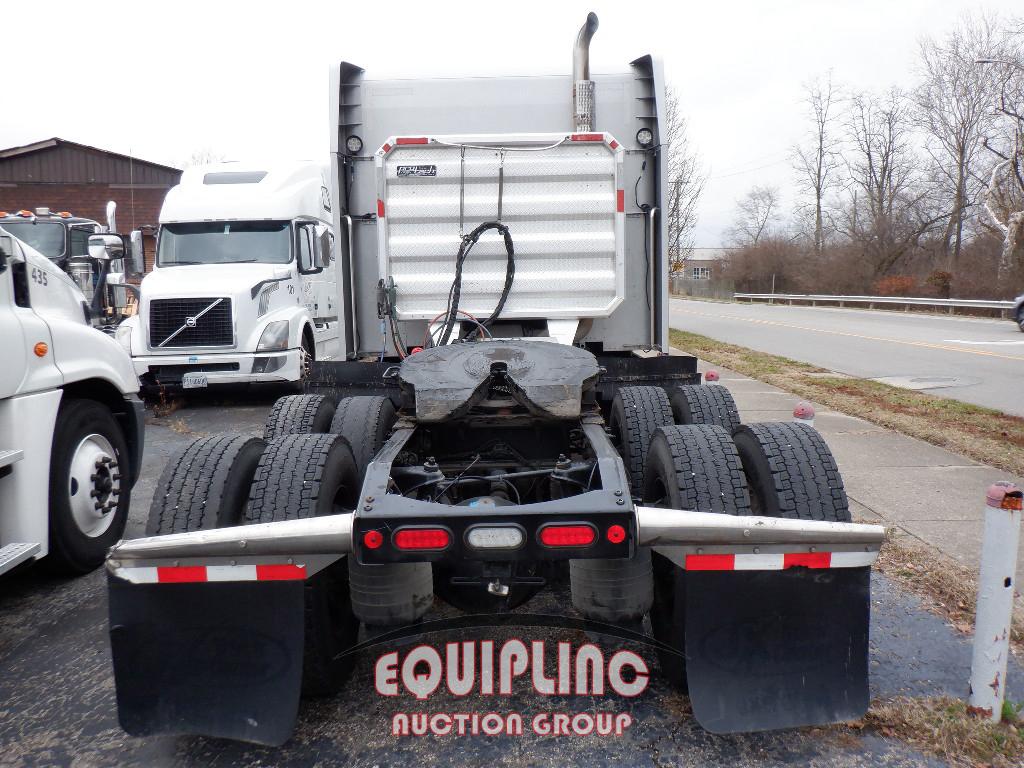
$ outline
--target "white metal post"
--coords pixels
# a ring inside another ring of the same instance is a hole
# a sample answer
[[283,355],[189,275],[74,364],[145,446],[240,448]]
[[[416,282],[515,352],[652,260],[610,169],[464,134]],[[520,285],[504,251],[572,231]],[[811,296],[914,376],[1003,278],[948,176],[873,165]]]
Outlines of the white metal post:
[[1005,684],[1022,504],[1022,492],[1011,482],[998,482],[989,487],[986,497],[985,520],[978,590],[970,685],[970,706],[994,722],[1000,722],[1005,694]]

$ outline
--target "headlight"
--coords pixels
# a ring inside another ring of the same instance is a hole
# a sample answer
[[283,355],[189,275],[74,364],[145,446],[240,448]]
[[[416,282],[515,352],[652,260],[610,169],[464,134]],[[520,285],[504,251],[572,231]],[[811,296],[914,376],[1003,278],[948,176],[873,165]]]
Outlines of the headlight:
[[132,330],[132,326],[123,324],[117,327],[114,334],[115,338],[130,356],[132,352],[131,343]]
[[268,351],[283,350],[287,349],[289,333],[289,324],[287,320],[270,322],[262,333],[257,349],[257,351]]

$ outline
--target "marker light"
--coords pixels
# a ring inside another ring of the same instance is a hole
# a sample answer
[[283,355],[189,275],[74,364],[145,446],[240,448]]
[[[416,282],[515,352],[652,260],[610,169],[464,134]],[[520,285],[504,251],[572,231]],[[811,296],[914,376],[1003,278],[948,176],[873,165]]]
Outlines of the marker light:
[[626,537],[626,532],[623,526],[615,524],[607,528],[606,537],[608,541],[614,544],[622,543]]
[[450,538],[448,531],[442,528],[406,528],[396,532],[393,539],[394,545],[400,550],[438,550],[446,548],[449,544]]
[[549,547],[579,547],[588,546],[596,540],[596,531],[592,526],[584,524],[576,525],[549,525],[540,529],[539,537],[542,544]]
[[358,135],[350,135],[346,141],[346,148],[350,154],[358,154],[363,148],[363,141]]
[[48,345],[44,342],[37,342],[34,346],[33,350],[35,355],[38,357],[43,357],[47,354],[48,350]]
[[521,547],[524,541],[524,535],[521,529],[511,526],[499,526],[495,527],[481,526],[475,526],[470,529],[466,535],[466,541],[469,546],[476,549],[515,549]]

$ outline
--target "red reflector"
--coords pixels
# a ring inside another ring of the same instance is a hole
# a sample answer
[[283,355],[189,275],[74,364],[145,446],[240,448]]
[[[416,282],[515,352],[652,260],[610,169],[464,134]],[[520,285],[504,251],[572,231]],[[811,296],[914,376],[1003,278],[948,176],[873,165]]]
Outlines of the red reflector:
[[449,533],[445,529],[428,528],[411,529],[399,530],[394,536],[394,544],[398,549],[409,550],[443,549],[448,546],[450,539]]
[[607,529],[606,536],[608,541],[614,544],[622,543],[626,537],[626,532],[623,526],[619,525],[612,525]]
[[827,552],[820,553],[790,553],[784,555],[783,568],[788,568],[800,566],[811,568],[829,568],[831,563],[831,553]]
[[428,143],[428,139],[424,137],[400,137],[396,139],[396,145],[405,145],[426,144]]
[[377,549],[381,547],[384,542],[384,538],[382,534],[375,530],[365,532],[363,539],[364,546],[370,549]]
[[550,547],[574,547],[587,546],[593,543],[596,537],[595,529],[587,525],[572,525],[560,526],[550,525],[541,529],[539,535],[541,543]]
[[702,570],[706,571],[723,570],[734,570],[734,554],[710,554],[706,555],[686,555],[686,570]]
[[305,567],[287,564],[277,564],[273,565],[256,565],[256,576],[257,580],[301,580],[305,578],[306,574]]
[[624,194],[625,194],[623,189],[619,189],[617,192],[617,212],[624,212],[625,202]]
[[386,154],[390,151],[391,147],[390,143],[385,143],[382,148],[382,152]]
[[157,567],[158,582],[163,583],[172,583],[207,582],[207,574],[205,566],[175,566],[171,567]]
[[379,218],[384,218],[385,216],[384,202],[378,198],[377,203],[377,214]]
[[578,134],[572,134],[570,137],[571,141],[594,142],[604,142],[604,135],[600,133],[580,133]]
[[613,140],[612,140],[609,145],[611,149],[616,149],[619,145],[617,141]]

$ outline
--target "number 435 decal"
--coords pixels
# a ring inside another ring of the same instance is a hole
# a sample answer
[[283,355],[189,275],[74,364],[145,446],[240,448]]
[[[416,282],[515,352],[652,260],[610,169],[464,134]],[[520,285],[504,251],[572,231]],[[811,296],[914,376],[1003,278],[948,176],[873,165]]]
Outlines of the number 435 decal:
[[45,286],[48,285],[48,274],[41,269],[33,268],[31,271],[31,279],[38,284]]

